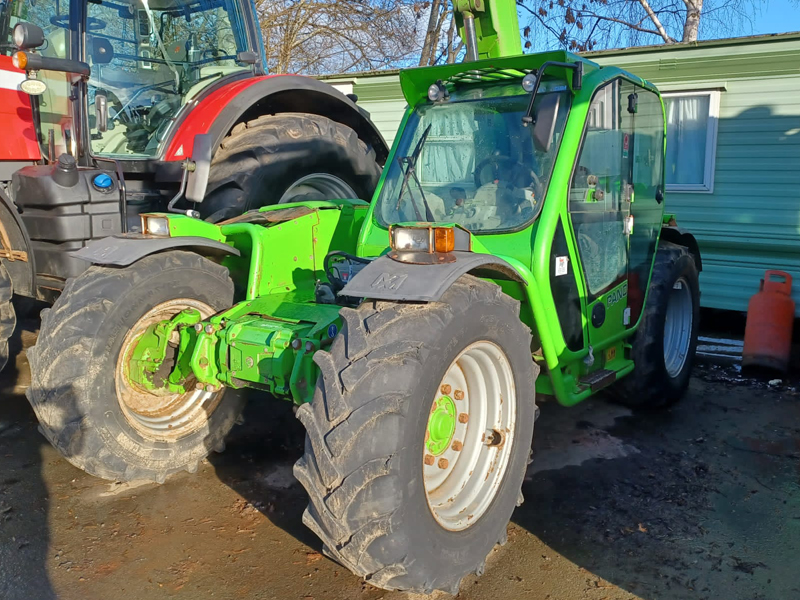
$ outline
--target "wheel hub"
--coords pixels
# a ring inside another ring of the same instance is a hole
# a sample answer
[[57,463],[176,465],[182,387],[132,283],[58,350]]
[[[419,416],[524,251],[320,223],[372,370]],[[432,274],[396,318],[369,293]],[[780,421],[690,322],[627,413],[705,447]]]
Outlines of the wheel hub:
[[504,478],[514,444],[516,417],[516,394],[513,374],[509,360],[502,349],[492,342],[478,341],[465,348],[447,369],[433,398],[425,432],[422,461],[422,473],[428,506],[438,524],[451,531],[460,531],[468,528],[478,521],[491,504]]
[[[205,426],[222,399],[222,392],[207,392],[196,387],[196,381],[190,376],[179,386],[167,387],[144,386],[132,376],[131,369],[137,365],[137,348],[152,326],[170,321],[190,310],[196,311],[204,320],[216,312],[212,307],[200,301],[189,299],[176,299],[157,305],[144,314],[128,333],[123,342],[117,362],[115,377],[117,399],[128,424],[144,436],[157,441],[174,441],[192,433]],[[167,373],[156,372],[154,376],[163,378]]]
[[435,456],[441,455],[449,446],[456,428],[456,408],[455,403],[450,396],[444,395],[434,401],[433,409],[428,422],[428,426],[426,434],[426,445],[429,452]]
[[356,199],[357,195],[350,185],[338,177],[325,173],[313,173],[300,178],[285,191],[278,203],[286,203],[304,201],[330,200],[339,199]]

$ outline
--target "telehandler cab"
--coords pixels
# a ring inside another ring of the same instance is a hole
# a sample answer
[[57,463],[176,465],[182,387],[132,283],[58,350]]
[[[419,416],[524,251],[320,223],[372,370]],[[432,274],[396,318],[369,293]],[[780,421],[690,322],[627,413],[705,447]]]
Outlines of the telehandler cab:
[[[303,520],[323,540],[325,553],[377,587],[423,592],[457,591],[464,574],[481,573],[491,547],[504,541],[530,456],[538,393],[570,406],[603,390],[631,406],[661,406],[679,399],[688,385],[697,339],[700,257],[695,240],[664,211],[665,122],[661,96],[652,84],[615,67],[604,67],[563,51],[503,58],[493,41],[487,57],[464,64],[406,70],[400,76],[408,107],[371,205],[359,200],[306,201],[248,211],[216,224],[166,212],[141,214],[142,233],[95,241],[76,255],[94,265],[68,283],[52,310],[44,314],[39,342],[29,353],[33,377],[28,395],[47,438],[73,465],[111,480],[149,479],[160,482],[180,469],[192,472],[211,449],[220,447],[243,406],[233,388],[256,388],[291,401],[307,431],[305,450],[294,471],[311,498]],[[458,14],[471,57],[483,55],[475,24],[498,8],[491,2],[480,15]]]

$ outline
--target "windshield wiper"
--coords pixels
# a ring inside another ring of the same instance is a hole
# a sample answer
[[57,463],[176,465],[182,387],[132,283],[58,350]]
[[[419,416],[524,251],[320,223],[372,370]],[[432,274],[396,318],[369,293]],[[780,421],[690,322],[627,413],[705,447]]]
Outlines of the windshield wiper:
[[[416,173],[415,168],[423,146],[431,130],[432,124],[429,124],[422,135],[411,155],[404,157],[398,159],[401,165],[405,164],[406,168],[401,186],[396,208],[399,212],[405,189],[408,191],[417,220],[422,221],[433,222],[434,218],[429,206],[421,183]],[[409,179],[413,176],[421,193],[426,215],[426,219],[422,218],[414,196],[409,185]]]

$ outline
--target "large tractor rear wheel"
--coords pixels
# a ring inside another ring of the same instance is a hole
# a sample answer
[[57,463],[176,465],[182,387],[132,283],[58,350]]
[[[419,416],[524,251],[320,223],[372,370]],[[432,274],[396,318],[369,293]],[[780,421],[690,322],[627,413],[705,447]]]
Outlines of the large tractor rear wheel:
[[217,151],[212,162],[207,197],[198,207],[204,218],[216,222],[239,215],[247,210],[281,202],[350,198],[371,199],[381,173],[374,151],[366,146],[353,129],[322,116],[302,113],[285,113],[265,116],[236,125]]
[[8,341],[13,334],[16,326],[16,320],[15,309],[13,303],[13,291],[12,282],[8,272],[2,262],[0,262],[0,371],[4,368],[8,361],[9,357],[9,352]]
[[635,365],[633,372],[621,380],[612,390],[616,401],[631,407],[659,408],[675,402],[684,395],[688,387],[696,351],[699,321],[700,295],[698,269],[694,258],[686,247],[662,241],[657,250],[649,291],[640,324],[633,338],[631,355]]
[[[163,482],[167,476],[182,470],[193,472],[211,450],[219,449],[242,409],[243,399],[234,392],[197,390],[196,381],[185,381],[183,394],[143,389],[128,377],[130,357],[150,324],[171,318],[185,309],[196,309],[205,318],[233,305],[233,285],[227,269],[191,252],[172,251],[147,257],[123,269],[94,266],[69,282],[51,310],[44,310],[38,342],[28,353],[33,378],[27,396],[40,422],[40,431],[69,462],[93,475],[115,481],[146,480]],[[167,349],[174,355],[173,343]]]
[[321,372],[313,402],[299,407],[298,416],[307,429],[305,454],[295,465],[295,474],[311,498],[302,520],[323,540],[325,553],[374,585],[386,589],[429,593],[436,589],[456,593],[465,574],[482,573],[487,555],[496,543],[504,543],[510,515],[521,500],[521,487],[530,451],[535,417],[534,383],[538,370],[531,359],[529,330],[519,321],[519,304],[493,284],[465,275],[437,303],[417,304],[366,301],[357,309],[342,309],[345,326],[328,351],[314,355]]

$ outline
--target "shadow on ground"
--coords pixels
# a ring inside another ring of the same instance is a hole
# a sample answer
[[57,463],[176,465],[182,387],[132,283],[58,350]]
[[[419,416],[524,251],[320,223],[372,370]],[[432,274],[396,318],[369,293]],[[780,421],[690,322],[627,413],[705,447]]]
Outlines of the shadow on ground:
[[[674,408],[656,413],[635,413],[607,422],[609,408],[594,400],[575,410],[583,412],[577,420],[555,404],[546,406],[537,425],[536,456],[523,490],[528,501],[514,514],[514,522],[540,539],[548,547],[597,577],[648,600],[679,598],[779,599],[800,597],[800,582],[795,565],[800,547],[800,397],[797,386],[771,390],[764,382],[742,379],[735,370],[702,367],[697,370],[688,396]],[[563,450],[563,446],[600,448],[613,454],[555,470],[537,470],[537,461]],[[603,584],[587,579],[586,592]],[[547,570],[547,560],[540,560],[537,568]]]
[[35,336],[35,324],[23,322],[10,341],[10,360],[0,377],[0,598],[7,600],[48,600],[55,597],[47,572],[48,560],[59,560],[49,556],[48,489],[44,481],[41,448],[48,443],[37,431],[36,419],[24,395],[29,381],[27,361],[21,347]]
[[319,551],[322,545],[316,536],[301,523],[302,514],[307,504],[307,496],[292,474],[293,465],[303,452],[305,433],[303,426],[295,417],[290,403],[258,392],[250,392],[247,405],[243,414],[243,423],[234,428],[227,441],[225,452],[211,454],[207,460],[213,465],[218,479],[245,499],[249,505],[264,514],[269,520],[304,544]]

